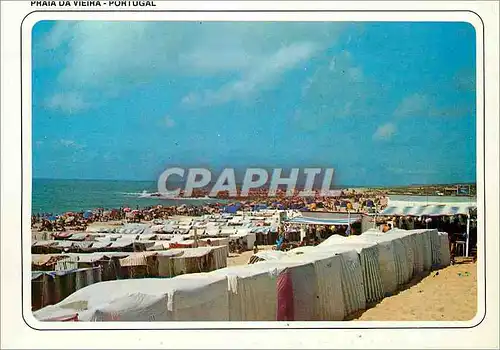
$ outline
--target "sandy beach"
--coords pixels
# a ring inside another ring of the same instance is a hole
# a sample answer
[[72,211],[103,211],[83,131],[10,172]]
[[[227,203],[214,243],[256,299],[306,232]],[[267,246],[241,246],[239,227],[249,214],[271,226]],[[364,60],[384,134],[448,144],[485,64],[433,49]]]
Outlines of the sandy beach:
[[[246,265],[253,254],[253,251],[246,251],[240,254],[232,253],[231,253],[227,260],[227,265],[230,266]],[[274,245],[268,245],[266,246],[259,246],[259,251],[267,250],[271,250],[273,246]]]
[[471,320],[477,313],[477,263],[459,261],[459,263],[431,273],[419,281],[419,279],[410,283],[408,288],[393,296],[385,298],[375,306],[365,311],[354,319],[364,321],[464,321]]

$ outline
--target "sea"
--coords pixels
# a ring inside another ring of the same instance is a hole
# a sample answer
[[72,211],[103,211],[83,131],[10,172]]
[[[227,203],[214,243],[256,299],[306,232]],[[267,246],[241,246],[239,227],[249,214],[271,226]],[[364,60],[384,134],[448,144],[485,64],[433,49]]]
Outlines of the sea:
[[[142,198],[141,194],[158,192],[156,181],[133,181],[111,180],[89,180],[33,179],[32,194],[32,214],[48,213],[56,215],[71,211],[79,211],[92,210],[96,208],[103,208],[107,209],[124,207],[141,208],[159,205],[169,206],[186,204],[191,205],[203,205],[214,201],[225,202],[217,199],[203,198],[174,199]],[[462,202],[471,198],[442,196],[420,196],[390,195],[388,199],[396,201],[429,202]]]
[[33,179],[32,186],[32,213],[50,213],[55,215],[64,213],[70,211],[80,211],[91,210],[97,208],[103,208],[107,209],[124,207],[137,208],[141,208],[158,205],[162,205],[166,206],[187,204],[194,205],[202,205],[216,200],[204,198],[180,199],[140,198],[145,193],[154,193],[158,191],[156,181],[88,180]]

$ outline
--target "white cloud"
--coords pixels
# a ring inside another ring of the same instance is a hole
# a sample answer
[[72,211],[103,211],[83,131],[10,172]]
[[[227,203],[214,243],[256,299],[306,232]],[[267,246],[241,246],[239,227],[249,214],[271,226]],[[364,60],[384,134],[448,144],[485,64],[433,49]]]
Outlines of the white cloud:
[[396,109],[394,113],[395,117],[409,117],[413,116],[420,117],[427,116],[432,114],[430,104],[431,106],[431,102],[427,96],[421,94],[415,93],[403,99],[400,104]]
[[273,86],[285,72],[297,67],[302,62],[306,61],[315,53],[318,48],[314,43],[308,42],[304,42],[282,47],[269,57],[260,58],[255,66],[247,72],[245,76],[224,85],[217,90],[210,90],[200,94],[191,93],[183,98],[183,102],[189,104],[198,104],[206,105],[221,104],[229,102],[233,100],[243,99],[252,95],[259,91]]
[[377,129],[373,135],[373,139],[376,140],[389,140],[395,134],[397,129],[395,124],[391,123],[385,123],[387,124],[380,125]]
[[373,111],[376,100],[379,96],[377,92],[378,86],[365,77],[362,69],[354,60],[350,52],[344,50],[333,55],[329,60],[329,64],[321,66],[306,78],[302,86],[301,105],[308,106],[296,111],[293,120],[296,126],[305,131],[313,131],[327,123],[331,123],[333,118],[348,118],[365,117],[374,115]]
[[82,149],[85,148],[85,145],[77,143],[76,141],[69,139],[60,139],[57,143],[57,144],[66,148]]
[[359,83],[363,82],[364,78],[363,72],[361,68],[359,67],[352,67],[347,70],[347,74],[350,81],[351,80],[353,82]]
[[462,91],[475,92],[476,88],[476,81],[475,72],[470,70],[464,70],[457,72],[453,78],[456,88]]
[[[324,47],[333,44],[346,25],[340,23],[242,22],[205,22],[201,23],[165,22],[140,22],[62,21],[56,23],[43,41],[46,56],[63,62],[63,69],[57,79],[58,88],[62,90],[78,91],[88,100],[94,100],[110,94],[118,94],[121,90],[174,74],[187,76],[210,77],[222,75],[239,77],[228,83],[223,83],[212,91],[201,92],[205,99],[224,102],[257,91],[268,83],[272,83],[301,59],[308,59],[312,46]],[[266,72],[273,76],[271,80],[265,77]],[[201,93],[192,91],[197,95]]]
[[73,92],[67,92],[65,93],[57,93],[48,98],[45,102],[46,107],[54,110],[58,110],[64,113],[71,114],[87,109],[90,105],[84,101],[82,96],[80,94]]
[[449,100],[437,97],[438,96],[432,98],[427,95],[416,93],[403,99],[394,112],[394,117],[450,117],[471,116],[475,114],[475,105],[463,104],[462,102],[456,103],[450,102]]
[[439,172],[438,170],[432,169],[420,169],[422,168],[416,169],[403,168],[393,167],[387,167],[386,169],[395,174],[419,175],[429,175],[438,174]]
[[164,119],[164,126],[168,127],[166,128],[171,128],[175,126],[175,122],[171,117],[167,115]]

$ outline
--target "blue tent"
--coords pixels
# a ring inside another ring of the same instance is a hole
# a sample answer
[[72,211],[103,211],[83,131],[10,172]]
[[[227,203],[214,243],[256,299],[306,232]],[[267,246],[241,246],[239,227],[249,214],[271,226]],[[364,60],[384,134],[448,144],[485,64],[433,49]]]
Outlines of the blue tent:
[[227,213],[236,213],[238,211],[239,207],[234,205],[228,205],[230,206],[225,206],[224,208],[224,212]]

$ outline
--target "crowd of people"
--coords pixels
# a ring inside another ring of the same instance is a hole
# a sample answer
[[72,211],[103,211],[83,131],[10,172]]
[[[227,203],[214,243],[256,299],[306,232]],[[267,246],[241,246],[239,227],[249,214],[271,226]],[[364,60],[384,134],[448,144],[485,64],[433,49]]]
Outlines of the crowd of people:
[[[402,217],[404,216],[394,217],[390,221],[385,220],[382,224],[382,231],[386,232],[393,228],[406,229],[404,230],[421,229],[436,229],[440,232],[444,232],[448,233],[450,249],[451,260],[453,264],[457,253],[457,242],[461,241],[465,243],[467,230],[467,215],[456,215],[454,216],[415,217]],[[469,232],[469,247],[475,247],[477,243],[477,222],[474,218],[470,223]]]
[[93,210],[69,212],[63,214],[45,213],[33,214],[31,220],[32,227],[38,227],[42,230],[49,231],[63,231],[68,227],[83,231],[91,222],[101,222],[126,220],[130,222],[139,222],[160,219],[166,219],[173,216],[183,215],[190,216],[198,216],[210,214],[228,212],[228,208],[235,208],[239,211],[246,211],[257,210],[255,208],[309,210],[320,210],[336,212],[348,211],[355,212],[371,212],[385,208],[387,201],[384,193],[372,192],[340,191],[336,197],[322,196],[317,191],[314,196],[306,197],[300,197],[297,189],[293,196],[286,196],[284,191],[278,190],[275,197],[267,197],[267,191],[261,190],[253,190],[248,197],[228,203],[224,201],[207,202],[200,205],[177,205],[167,206],[159,205],[133,209],[128,207],[122,207],[115,209],[98,208]]
[[275,196],[271,197],[267,195],[267,191],[262,190],[250,192],[248,197],[242,198],[235,203],[242,206],[243,209],[247,209],[258,203],[266,206],[270,208],[283,209],[292,209],[323,210],[337,212],[337,211],[366,212],[373,212],[384,209],[388,203],[388,199],[385,192],[375,191],[363,192],[352,190],[340,191],[332,196],[324,196],[319,191],[315,191],[313,195],[305,197],[299,195],[300,190],[295,190],[292,196],[288,195],[284,190],[278,190]]

